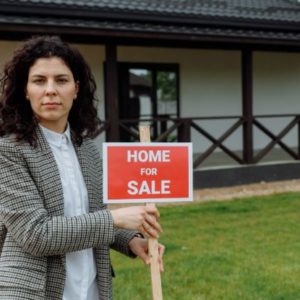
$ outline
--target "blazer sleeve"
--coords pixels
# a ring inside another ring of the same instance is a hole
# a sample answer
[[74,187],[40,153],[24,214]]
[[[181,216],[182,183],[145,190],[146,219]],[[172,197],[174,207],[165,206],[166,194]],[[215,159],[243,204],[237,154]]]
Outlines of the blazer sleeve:
[[116,229],[115,234],[115,239],[114,243],[111,244],[111,248],[121,253],[131,257],[134,258],[137,256],[130,250],[129,245],[130,240],[139,232],[135,231],[122,229]]
[[[132,238],[138,233],[138,231],[115,228],[115,239],[113,243],[110,246],[112,249],[117,251],[128,256],[135,258],[137,256],[130,250],[129,245],[129,243]],[[95,155],[94,156],[93,160],[97,166],[96,168],[101,171],[100,172],[101,176],[100,182],[102,182],[103,170],[102,166],[103,162],[100,158],[100,155],[95,147],[93,147]],[[101,199],[101,207],[105,208],[108,206],[107,205],[103,203]],[[102,184],[101,187],[101,191],[99,192],[102,198],[103,197],[102,188]],[[90,149],[92,148],[91,146]]]
[[42,256],[57,255],[103,245],[109,245],[114,243],[115,233],[112,216],[109,210],[105,209],[91,213],[73,217],[55,216],[49,216],[43,204],[43,200],[24,160],[20,151],[11,143],[1,139],[0,144],[0,221],[5,227],[8,233],[23,250],[35,256]]

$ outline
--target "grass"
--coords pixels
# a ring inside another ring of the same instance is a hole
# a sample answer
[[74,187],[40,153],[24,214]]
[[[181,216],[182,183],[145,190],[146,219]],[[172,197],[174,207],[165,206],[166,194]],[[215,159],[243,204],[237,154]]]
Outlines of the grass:
[[[165,230],[159,241],[166,245],[165,261],[165,271],[162,275],[162,283],[164,300],[293,300],[300,300],[300,193],[285,194],[222,202],[196,203],[179,206],[168,206],[160,207],[161,217],[161,224]],[[116,300],[152,300],[149,269],[138,259],[132,260],[113,251],[112,260],[117,275],[114,281],[114,292]]]

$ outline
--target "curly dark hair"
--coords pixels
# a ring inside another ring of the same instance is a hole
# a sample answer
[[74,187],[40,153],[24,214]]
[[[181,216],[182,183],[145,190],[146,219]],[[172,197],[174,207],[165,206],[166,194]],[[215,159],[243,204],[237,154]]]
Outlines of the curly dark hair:
[[30,102],[26,100],[25,92],[28,79],[29,68],[40,58],[46,58],[57,57],[62,59],[70,69],[73,75],[75,82],[80,82],[80,88],[69,114],[68,121],[72,130],[75,143],[80,145],[85,137],[95,138],[99,132],[100,121],[97,115],[97,100],[95,97],[96,83],[89,66],[78,50],[65,42],[64,43],[59,36],[34,36],[24,42],[22,46],[14,52],[12,59],[5,65],[3,74],[0,80],[0,137],[11,133],[16,136],[17,141],[27,141],[32,145],[36,145],[36,137],[35,130],[38,123],[31,108]]

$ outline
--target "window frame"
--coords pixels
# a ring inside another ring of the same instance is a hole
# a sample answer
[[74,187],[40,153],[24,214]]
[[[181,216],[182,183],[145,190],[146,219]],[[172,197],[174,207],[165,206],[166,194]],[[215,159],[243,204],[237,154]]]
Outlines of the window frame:
[[179,63],[163,63],[141,62],[118,62],[118,70],[119,72],[121,68],[127,69],[128,72],[131,69],[144,69],[148,70],[152,72],[152,78],[153,84],[152,91],[152,95],[154,102],[154,110],[153,117],[160,117],[157,113],[157,87],[156,76],[157,72],[168,72],[168,71],[176,73],[176,79],[177,77],[176,84],[177,96],[175,100],[176,100],[176,107],[177,113],[176,111],[175,117],[178,118],[180,117],[180,70]]

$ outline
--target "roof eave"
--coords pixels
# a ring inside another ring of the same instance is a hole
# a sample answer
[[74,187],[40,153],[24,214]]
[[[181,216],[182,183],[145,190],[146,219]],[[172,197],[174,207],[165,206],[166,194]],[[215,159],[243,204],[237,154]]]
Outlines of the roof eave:
[[300,22],[291,22],[276,20],[257,20],[242,18],[232,17],[200,16],[191,17],[190,15],[166,14],[151,14],[140,11],[131,11],[112,9],[94,9],[83,7],[76,7],[72,6],[67,9],[63,9],[52,4],[46,5],[45,4],[41,5],[37,4],[25,3],[26,4],[21,6],[12,4],[7,4],[1,5],[1,13],[5,13],[13,15],[26,16],[49,17],[61,17],[73,19],[76,18],[100,20],[138,22],[158,24],[172,24],[193,26],[212,26],[228,28],[262,30],[280,30],[296,32],[300,32]]
[[185,34],[156,32],[143,32],[127,30],[118,30],[98,28],[84,28],[69,26],[38,26],[31,24],[0,24],[0,36],[11,37],[8,39],[13,39],[10,33],[14,35],[17,32],[25,37],[34,34],[40,34],[40,32],[47,34],[57,34],[67,36],[70,40],[77,41],[86,41],[96,43],[114,42],[118,41],[119,46],[128,44],[135,45],[141,45],[148,41],[154,46],[168,46],[180,43],[188,48],[197,45],[201,45],[216,48],[239,49],[244,46],[253,48],[254,49],[271,49],[272,47],[285,50],[300,51],[300,40],[292,40],[272,39],[268,38],[258,39],[254,37],[226,36]]

